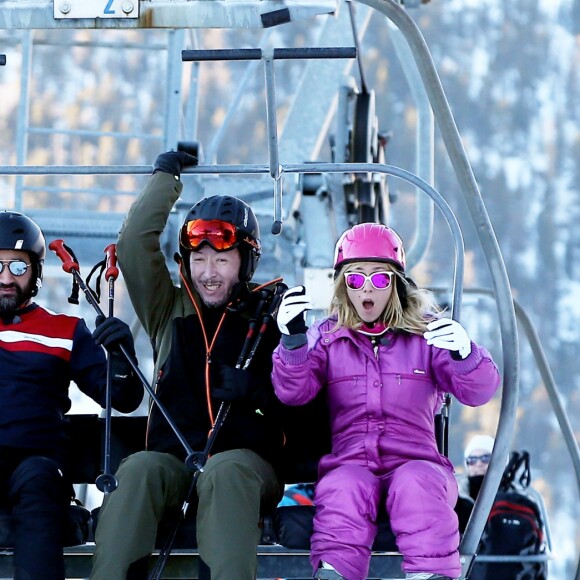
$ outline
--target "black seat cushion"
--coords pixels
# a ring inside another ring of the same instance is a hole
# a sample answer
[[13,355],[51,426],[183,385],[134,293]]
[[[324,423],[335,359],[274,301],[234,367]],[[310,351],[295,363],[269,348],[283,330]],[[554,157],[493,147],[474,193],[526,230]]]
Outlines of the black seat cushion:
[[[274,517],[274,530],[276,542],[288,548],[310,550],[310,540],[313,529],[313,520],[316,507],[307,505],[277,507]],[[373,546],[374,551],[397,551],[394,534],[391,529],[388,517],[383,510],[379,515],[378,530]],[[458,516],[460,533],[463,534],[473,505],[472,499],[460,496],[455,509]]]

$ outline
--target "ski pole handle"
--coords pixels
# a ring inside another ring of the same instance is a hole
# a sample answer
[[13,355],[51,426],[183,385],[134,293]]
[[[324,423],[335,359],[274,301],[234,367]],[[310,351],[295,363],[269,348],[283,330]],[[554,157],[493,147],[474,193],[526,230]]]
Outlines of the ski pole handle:
[[116,244],[110,244],[103,250],[106,256],[105,267],[105,274],[104,272],[105,279],[108,283],[108,293],[109,317],[113,316],[114,312],[114,284],[119,274],[119,271],[116,265],[117,261],[116,256]]
[[95,310],[97,314],[105,316],[95,297],[82,278],[79,265],[74,259],[70,253],[66,248],[62,239],[52,241],[49,245],[49,249],[56,253],[63,263],[62,267],[65,272],[71,273],[81,289],[84,293],[88,301]]
[[106,268],[104,276],[106,281],[108,281],[112,278],[114,280],[118,279],[119,271],[117,267],[116,244],[109,244],[104,250],[106,257]]
[[247,370],[256,352],[267,329],[268,324],[275,317],[283,297],[284,293],[288,290],[288,286],[282,282],[277,282],[274,293],[266,311],[262,316],[262,323],[258,334],[247,358],[243,366],[243,370]]
[[263,313],[262,320],[262,325],[260,331],[261,335],[264,333],[269,322],[275,317],[277,313],[283,297],[288,288],[286,284],[282,282],[278,282],[275,287],[273,295],[269,305],[265,313]]
[[49,245],[49,249],[55,252],[57,256],[62,262],[62,267],[65,272],[70,273],[74,271],[80,272],[79,264],[75,261],[69,252],[65,247],[64,240],[60,239],[52,241]]
[[248,353],[257,328],[258,321],[261,317],[266,306],[271,296],[271,291],[264,289],[260,291],[260,298],[253,318],[250,320],[248,332],[243,346],[236,364],[236,368],[242,368],[246,357]]
[[271,318],[275,317],[279,308],[281,302],[285,292],[288,290],[288,286],[282,282],[277,282],[276,286],[272,300],[270,304],[268,315]]

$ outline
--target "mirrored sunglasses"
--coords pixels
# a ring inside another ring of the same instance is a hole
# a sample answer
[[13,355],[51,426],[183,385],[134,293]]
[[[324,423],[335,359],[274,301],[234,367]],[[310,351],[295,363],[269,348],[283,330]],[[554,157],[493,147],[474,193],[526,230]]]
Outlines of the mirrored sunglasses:
[[392,279],[395,274],[391,272],[382,271],[373,273],[368,276],[362,273],[354,272],[347,272],[344,274],[347,287],[353,290],[359,290],[363,288],[367,280],[369,280],[374,288],[378,290],[383,290],[388,288],[391,284]]
[[0,273],[4,272],[4,268],[7,264],[9,270],[12,275],[17,276],[21,276],[25,274],[28,268],[32,265],[21,260],[12,260],[10,261],[0,261]]
[[480,461],[484,464],[489,464],[489,463],[491,459],[491,454],[483,454],[485,455],[477,456],[468,456],[466,459],[466,464],[472,466],[470,465],[474,465],[479,461]]
[[187,249],[197,251],[203,243],[208,243],[215,251],[224,251],[234,248],[238,242],[237,229],[233,224],[220,220],[209,220],[197,219],[186,222],[182,228],[180,239],[182,245]]

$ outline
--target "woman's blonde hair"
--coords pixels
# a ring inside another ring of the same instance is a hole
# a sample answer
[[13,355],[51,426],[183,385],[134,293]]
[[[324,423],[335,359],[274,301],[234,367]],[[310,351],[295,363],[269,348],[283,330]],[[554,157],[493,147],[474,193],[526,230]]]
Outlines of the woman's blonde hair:
[[[378,320],[389,328],[408,332],[414,334],[423,334],[429,321],[440,314],[441,309],[437,304],[431,292],[425,289],[419,288],[400,271],[389,263],[385,263],[385,271],[394,272],[391,296],[383,312]],[[355,262],[343,266],[335,276],[333,293],[330,310],[332,314],[336,314],[337,322],[335,329],[342,327],[355,329],[360,328],[363,324],[348,296],[344,273],[351,271],[356,266],[365,262]]]

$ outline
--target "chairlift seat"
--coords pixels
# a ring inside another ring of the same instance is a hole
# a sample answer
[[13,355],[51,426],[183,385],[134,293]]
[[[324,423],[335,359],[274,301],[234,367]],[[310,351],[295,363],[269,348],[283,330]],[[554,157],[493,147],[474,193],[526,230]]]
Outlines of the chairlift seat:
[[[284,574],[285,578],[298,578],[310,575],[308,561],[314,506],[283,506],[263,519],[262,543],[258,548],[259,572],[262,577]],[[286,483],[314,482],[317,477],[317,466],[319,458],[330,449],[328,421],[324,400],[320,397],[308,406],[289,409],[289,416],[285,418],[287,437],[284,461]],[[105,419],[94,415],[69,415],[67,419],[69,442],[68,474],[72,482],[92,484],[102,472],[105,428]],[[111,471],[115,473],[123,458],[144,448],[147,420],[146,416],[113,416],[111,422]],[[191,510],[180,527],[164,578],[192,578],[192,570],[198,570],[199,563],[195,536],[195,511]],[[387,517],[382,515],[379,525],[379,532],[373,548],[374,553],[371,569],[371,578],[400,577],[401,556],[397,551]],[[98,507],[91,515],[91,529],[79,544],[72,547],[69,540],[64,541],[67,577],[87,577],[90,573],[94,531],[98,518]],[[0,577],[9,574],[12,558],[10,513],[0,511],[0,561]],[[156,547],[161,548],[175,521],[174,514],[170,514],[161,522]],[[470,509],[461,499],[457,510],[464,529]],[[79,516],[77,505],[69,508],[69,520],[74,524]]]

